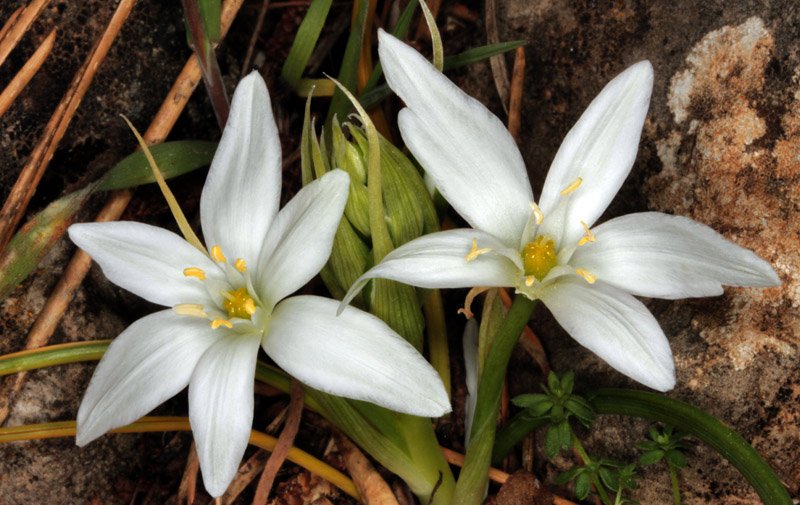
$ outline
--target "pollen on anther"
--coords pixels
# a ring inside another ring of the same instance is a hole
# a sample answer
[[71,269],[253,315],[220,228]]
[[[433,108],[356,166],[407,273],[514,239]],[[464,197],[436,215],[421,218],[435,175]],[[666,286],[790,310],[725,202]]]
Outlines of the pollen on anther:
[[216,245],[211,248],[211,253],[210,251],[211,256],[216,262],[221,263],[226,262],[227,260],[221,249],[220,245]]
[[490,252],[492,250],[489,248],[478,248],[476,239],[472,239],[472,247],[468,254],[465,256],[466,262],[470,262],[474,260],[479,256],[486,253]]
[[205,280],[205,273],[202,269],[195,267],[190,267],[183,270],[183,275],[187,277],[194,277],[200,280]]
[[544,214],[541,209],[535,202],[531,202],[530,205],[534,215],[536,225],[541,225],[544,219]]
[[534,275],[530,275],[525,277],[525,284],[527,287],[531,287],[536,281],[536,277]]
[[595,243],[596,237],[590,229],[588,225],[584,221],[580,221],[585,231],[585,235],[579,240],[578,245],[581,246],[589,242]]
[[229,329],[233,327],[233,325],[230,321],[223,319],[213,319],[215,320],[211,321],[210,325],[212,329],[218,329],[219,327],[224,326]]
[[594,284],[596,282],[597,278],[597,277],[587,270],[579,268],[577,268],[576,270],[575,268],[575,273],[581,276],[586,282],[590,284]]
[[238,271],[244,273],[247,269],[245,260],[241,258],[238,258],[234,263],[234,268]]
[[578,189],[582,183],[582,177],[578,177],[567,186],[559,193],[563,196],[568,195]]

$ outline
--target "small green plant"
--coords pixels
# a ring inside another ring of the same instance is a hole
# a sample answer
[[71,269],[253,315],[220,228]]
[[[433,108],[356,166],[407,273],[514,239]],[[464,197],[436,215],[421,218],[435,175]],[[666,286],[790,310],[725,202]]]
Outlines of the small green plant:
[[639,459],[640,465],[653,465],[663,460],[666,464],[669,472],[673,496],[673,503],[677,505],[681,503],[678,475],[678,471],[686,466],[686,458],[684,452],[688,447],[684,440],[687,436],[680,431],[674,430],[672,426],[666,426],[661,430],[654,426],[649,429],[649,439],[638,444],[637,447],[643,451]]

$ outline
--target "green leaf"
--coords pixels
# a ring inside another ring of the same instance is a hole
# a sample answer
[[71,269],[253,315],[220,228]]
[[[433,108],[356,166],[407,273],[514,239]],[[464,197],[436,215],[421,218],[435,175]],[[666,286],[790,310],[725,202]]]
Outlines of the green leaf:
[[444,66],[445,71],[457,68],[481,61],[485,59],[511,51],[526,44],[525,40],[515,40],[517,41],[504,42],[482,46],[470,49],[456,55],[445,57]]
[[568,470],[557,475],[554,479],[554,483],[557,485],[563,485],[573,480],[575,477],[584,472],[585,469],[582,467],[575,467]]
[[281,72],[281,78],[294,88],[299,81],[307,65],[313,50],[316,45],[332,4],[332,0],[313,0],[299,28]]
[[533,407],[542,403],[546,401],[552,405],[552,402],[547,395],[537,393],[535,394],[523,394],[512,398],[511,402],[515,405],[522,408],[528,408]]
[[216,43],[220,40],[221,32],[221,4],[220,0],[198,0],[199,9],[208,39],[212,44]]
[[0,300],[5,299],[37,266],[54,244],[58,242],[68,226],[72,223],[74,216],[92,192],[96,186],[92,185],[88,187],[65,196],[53,202],[27,222],[20,231],[15,234],[0,258]]
[[588,427],[593,422],[595,415],[593,410],[586,400],[579,396],[575,395],[571,395],[569,399],[565,402],[565,408],[570,412],[583,424]]
[[567,396],[571,394],[574,386],[574,372],[568,371],[562,375],[560,379],[562,395]]
[[658,462],[663,458],[665,454],[663,450],[659,449],[649,450],[642,453],[639,459],[640,464],[645,466],[654,464]]
[[[152,146],[150,150],[165,179],[172,178],[210,164],[217,147],[216,142],[198,141],[173,141]],[[156,181],[144,155],[140,150],[123,159],[100,180],[97,190],[112,190],[128,188]]]
[[572,432],[571,427],[569,421],[565,420],[558,424],[558,430],[561,448],[567,449],[571,446],[572,440]]
[[575,493],[576,497],[580,500],[584,500],[588,497],[590,490],[591,482],[589,473],[580,473],[575,480]]
[[618,473],[610,468],[606,467],[600,467],[597,472],[603,484],[608,488],[614,491],[618,491],[620,481]]
[[[359,7],[355,23],[352,25],[337,79],[344,87],[354,93],[357,87],[358,65],[360,58],[363,38],[366,28],[367,15],[369,10],[369,0],[357,0]],[[353,109],[350,101],[341,90],[337,89],[332,98],[325,124],[329,126],[334,117],[343,118]]]
[[553,394],[558,395],[561,389],[560,386],[560,381],[558,376],[552,371],[550,371],[547,378],[547,383],[550,390]]
[[681,452],[677,450],[669,450],[665,455],[665,459],[673,466],[677,468],[681,468],[685,467],[687,462],[685,455]]
[[550,425],[547,429],[545,437],[545,451],[548,457],[552,459],[554,457],[560,452],[561,446],[560,436],[558,428],[556,425]]

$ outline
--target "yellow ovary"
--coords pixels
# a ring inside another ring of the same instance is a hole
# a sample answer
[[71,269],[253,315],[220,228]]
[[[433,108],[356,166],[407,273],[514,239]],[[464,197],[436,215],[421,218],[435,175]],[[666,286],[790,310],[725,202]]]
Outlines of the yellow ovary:
[[223,302],[223,308],[227,311],[228,317],[233,318],[250,319],[256,310],[255,303],[253,299],[248,292],[246,288],[242,287],[233,291],[226,291],[222,293],[225,298]]
[[[554,241],[548,235],[539,235],[532,241],[525,245],[521,254],[524,268],[525,275],[528,277],[532,276],[541,281],[557,263],[557,253]],[[526,279],[526,285],[531,285],[534,283],[529,284]]]

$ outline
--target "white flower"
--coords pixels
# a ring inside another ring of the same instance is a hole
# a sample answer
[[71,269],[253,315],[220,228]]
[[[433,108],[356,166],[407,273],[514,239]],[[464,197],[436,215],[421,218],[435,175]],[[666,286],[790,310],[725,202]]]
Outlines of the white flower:
[[280,144],[265,83],[255,72],[241,81],[234,96],[229,118],[201,196],[201,222],[210,257],[174,233],[145,224],[130,222],[73,225],[69,230],[71,239],[95,259],[112,282],[154,303],[171,307],[136,321],[114,340],[97,368],[79,409],[77,442],[81,447],[113,428],[131,423],[189,385],[189,415],[206,488],[213,497],[223,494],[236,472],[247,444],[253,419],[254,374],[259,344],[282,369],[312,387],[336,395],[373,402],[398,411],[421,416],[439,416],[451,409],[437,372],[412,347],[378,318],[359,310],[336,318],[337,301],[314,296],[286,297],[308,282],[327,261],[348,194],[348,174],[336,169],[301,190],[279,213],[281,169]]
[[410,47],[382,31],[378,53],[389,85],[406,103],[397,120],[405,142],[455,210],[473,227],[423,236],[395,250],[354,284],[345,303],[371,278],[387,278],[427,288],[510,287],[530,298],[541,300],[570,335],[622,373],[650,387],[663,391],[674,387],[674,366],[668,341],[651,313],[632,295],[673,299],[722,294],[722,285],[775,286],[780,281],[769,264],[708,228],[687,218],[652,212],[625,215],[591,228],[605,210],[632,168],[651,93],[653,72],[649,61],[638,62],[611,81],[598,95],[566,137],[549,170],[538,205],[534,201],[522,157],[503,124],[480,103],[463,92]]

